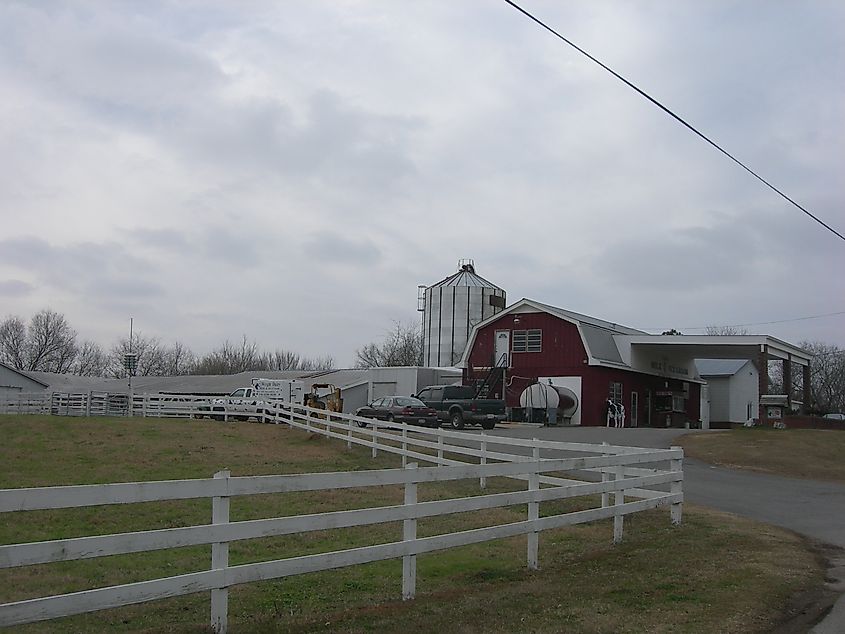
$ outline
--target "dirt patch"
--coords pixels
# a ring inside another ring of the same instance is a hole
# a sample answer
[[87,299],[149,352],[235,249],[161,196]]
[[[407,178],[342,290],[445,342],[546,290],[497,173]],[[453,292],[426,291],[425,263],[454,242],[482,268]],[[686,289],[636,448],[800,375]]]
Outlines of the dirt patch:
[[784,620],[772,630],[772,634],[803,634],[811,630],[813,626],[822,621],[845,590],[845,549],[807,539],[808,546],[820,563],[828,570],[824,585],[814,587],[796,595],[790,600],[784,613]]

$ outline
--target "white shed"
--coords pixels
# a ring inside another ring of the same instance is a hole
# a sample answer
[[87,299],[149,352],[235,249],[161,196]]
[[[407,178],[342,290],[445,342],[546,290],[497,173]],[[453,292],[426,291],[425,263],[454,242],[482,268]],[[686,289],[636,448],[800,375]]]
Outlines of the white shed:
[[11,366],[4,363],[0,362],[0,397],[8,397],[22,393],[33,392],[41,392],[47,388],[48,384],[34,378],[22,371],[17,370]]
[[695,359],[700,377],[708,382],[709,406],[711,426],[717,426],[732,423],[744,423],[749,419],[758,418],[759,388],[759,372],[752,361],[743,359]]

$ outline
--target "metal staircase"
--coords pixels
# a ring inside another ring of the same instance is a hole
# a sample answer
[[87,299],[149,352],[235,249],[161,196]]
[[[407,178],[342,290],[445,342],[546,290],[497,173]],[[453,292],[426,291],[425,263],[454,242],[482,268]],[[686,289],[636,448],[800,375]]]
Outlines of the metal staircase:
[[503,353],[496,361],[494,365],[489,370],[485,376],[476,385],[476,393],[475,398],[488,398],[493,389],[500,383],[504,375],[507,365],[507,353]]

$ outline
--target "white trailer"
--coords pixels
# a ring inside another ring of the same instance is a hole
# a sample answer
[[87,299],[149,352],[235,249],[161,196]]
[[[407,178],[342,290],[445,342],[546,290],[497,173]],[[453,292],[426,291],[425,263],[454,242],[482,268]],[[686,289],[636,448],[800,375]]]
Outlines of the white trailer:
[[298,380],[280,379],[252,378],[250,387],[242,387],[233,391],[229,396],[212,400],[211,408],[211,417],[222,421],[224,413],[238,420],[246,420],[251,417],[261,418],[268,406],[280,402],[298,404],[302,405],[304,396],[304,383]]
[[304,383],[299,380],[255,378],[251,380],[255,397],[265,401],[290,403],[302,405],[304,396]]

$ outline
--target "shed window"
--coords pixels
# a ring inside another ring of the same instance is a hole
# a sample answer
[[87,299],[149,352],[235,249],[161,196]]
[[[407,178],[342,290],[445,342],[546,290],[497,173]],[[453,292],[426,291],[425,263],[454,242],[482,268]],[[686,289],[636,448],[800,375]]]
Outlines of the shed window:
[[513,352],[542,352],[542,329],[533,329],[531,330],[514,330],[512,340]]

